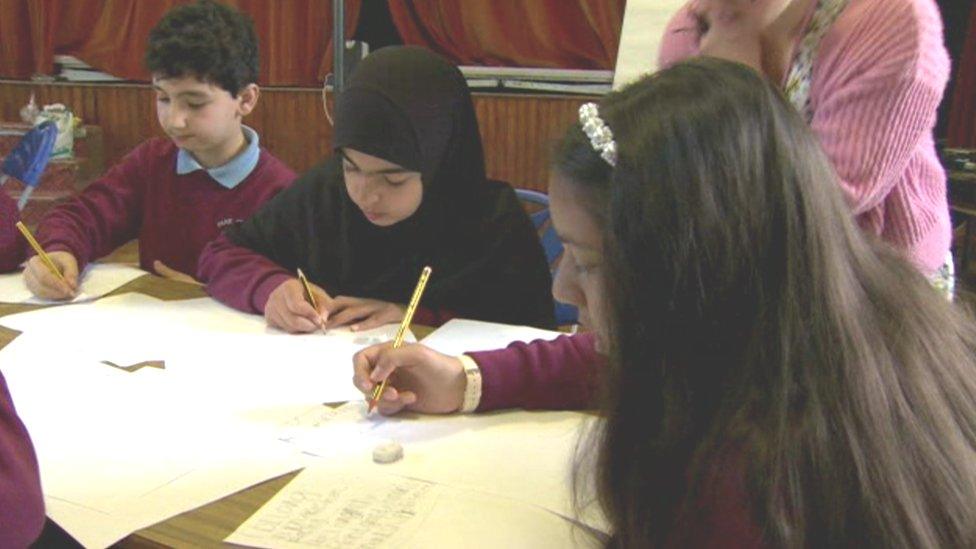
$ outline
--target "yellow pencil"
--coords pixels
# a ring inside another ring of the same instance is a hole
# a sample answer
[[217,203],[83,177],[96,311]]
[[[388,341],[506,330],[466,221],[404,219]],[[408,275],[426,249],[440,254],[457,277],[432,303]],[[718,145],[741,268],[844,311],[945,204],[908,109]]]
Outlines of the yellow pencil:
[[[399,348],[402,344],[405,333],[409,327],[426,285],[429,277],[432,271],[431,267],[426,266],[421,273],[420,278],[409,303],[403,319],[396,334],[393,344],[394,349]],[[371,398],[368,405],[368,413],[372,411],[379,401],[387,384],[388,378],[374,388]]]
[[[318,306],[310,285],[302,270],[298,267],[297,274],[299,279],[303,286],[306,300],[311,304],[314,309],[318,312]],[[326,333],[326,329],[324,323],[320,326],[323,333]]]
[[17,222],[16,226],[20,231],[31,246],[49,269],[56,277],[67,285],[69,284],[61,272],[50,257],[42,248],[28,228],[21,222]]

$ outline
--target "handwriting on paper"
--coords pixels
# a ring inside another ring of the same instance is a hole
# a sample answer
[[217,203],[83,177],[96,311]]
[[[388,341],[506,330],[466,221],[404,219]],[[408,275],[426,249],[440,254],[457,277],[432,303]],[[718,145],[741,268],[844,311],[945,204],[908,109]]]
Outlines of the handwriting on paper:
[[314,482],[303,481],[301,475],[292,482],[298,486],[288,486],[237,531],[239,535],[261,545],[274,546],[282,545],[333,548],[372,548],[403,544],[420,527],[436,501],[437,486],[423,481],[397,477],[345,476],[330,476],[327,480],[318,479]]

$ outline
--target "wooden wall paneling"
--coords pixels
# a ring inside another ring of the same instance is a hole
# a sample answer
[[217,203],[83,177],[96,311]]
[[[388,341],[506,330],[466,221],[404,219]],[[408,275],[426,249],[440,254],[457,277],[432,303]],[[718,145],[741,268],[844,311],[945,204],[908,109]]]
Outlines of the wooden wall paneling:
[[310,90],[290,90],[266,89],[262,93],[258,106],[247,120],[262,136],[262,142],[266,147],[299,172],[303,171],[317,164],[329,155],[332,148],[332,130],[323,110],[319,92]]
[[54,103],[65,103],[86,123],[99,125],[103,130],[105,159],[109,165],[119,159],[140,142],[154,135],[164,135],[156,120],[153,91],[147,86],[81,85],[18,83],[2,82],[0,86],[0,119],[7,121],[20,121],[19,111],[27,102],[33,91],[39,106]]
[[149,87],[122,86],[95,87],[91,88],[96,94],[97,113],[90,122],[99,125],[103,131],[108,165],[115,163],[143,141],[152,136],[166,136],[157,121],[154,92]]
[[507,181],[518,187],[545,191],[547,185],[549,154],[553,144],[562,134],[565,129],[576,120],[578,106],[591,98],[529,95],[484,95],[475,95],[474,101],[485,147],[487,168],[490,177]]
[[[507,181],[517,187],[545,190],[550,149],[568,125],[575,123],[578,106],[591,98],[560,96],[475,94],[474,103],[481,130],[489,177]],[[103,130],[105,161],[108,167],[148,137],[164,135],[156,120],[154,93],[148,85],[118,84],[46,84],[0,81],[0,120],[19,121],[19,111],[34,91],[39,104],[63,102],[87,123],[99,125]],[[298,172],[306,170],[331,154],[332,130],[323,111],[320,92],[316,89],[264,88],[256,110],[245,121],[260,133],[262,144]]]

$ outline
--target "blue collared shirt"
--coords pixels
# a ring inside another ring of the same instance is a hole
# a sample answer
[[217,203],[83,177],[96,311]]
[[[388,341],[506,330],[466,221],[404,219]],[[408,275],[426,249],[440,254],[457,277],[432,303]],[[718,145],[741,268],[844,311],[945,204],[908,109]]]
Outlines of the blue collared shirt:
[[191,154],[182,148],[178,151],[176,163],[176,171],[178,175],[184,175],[199,170],[204,170],[216,181],[225,188],[233,189],[251,173],[257,164],[260,156],[259,139],[257,132],[246,126],[242,126],[247,145],[245,149],[225,164],[214,168],[208,169],[199,164]]

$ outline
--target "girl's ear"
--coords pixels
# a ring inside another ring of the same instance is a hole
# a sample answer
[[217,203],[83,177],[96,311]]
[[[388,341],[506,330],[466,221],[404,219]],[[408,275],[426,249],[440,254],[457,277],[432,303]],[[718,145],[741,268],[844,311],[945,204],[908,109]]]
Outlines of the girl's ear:
[[241,117],[248,115],[256,106],[260,94],[260,90],[257,84],[251,83],[246,86],[239,92],[238,97],[239,102],[238,111]]

